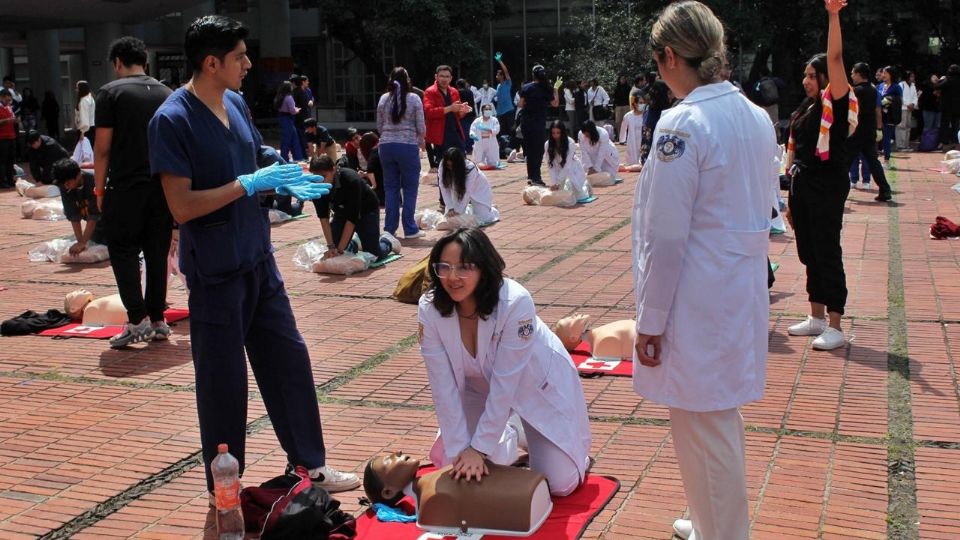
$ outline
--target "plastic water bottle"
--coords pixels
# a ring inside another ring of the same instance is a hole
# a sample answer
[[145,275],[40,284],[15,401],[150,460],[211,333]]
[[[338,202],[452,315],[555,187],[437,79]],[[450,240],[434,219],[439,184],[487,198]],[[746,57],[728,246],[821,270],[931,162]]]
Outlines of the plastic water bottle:
[[217,515],[217,527],[219,540],[243,540],[245,529],[240,504],[239,461],[229,453],[227,444],[218,444],[218,455],[211,464],[211,470],[213,478]]

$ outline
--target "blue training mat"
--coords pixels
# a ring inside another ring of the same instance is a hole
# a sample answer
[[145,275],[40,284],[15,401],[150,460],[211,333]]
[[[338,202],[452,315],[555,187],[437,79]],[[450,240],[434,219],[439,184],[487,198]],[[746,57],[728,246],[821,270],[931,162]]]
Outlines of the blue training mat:
[[403,255],[397,254],[391,254],[391,255],[381,260],[371,263],[369,267],[372,268],[378,268],[384,266],[389,263],[397,260],[403,257]]
[[598,199],[598,197],[594,195],[589,197],[576,200],[577,204],[585,204],[590,203]]

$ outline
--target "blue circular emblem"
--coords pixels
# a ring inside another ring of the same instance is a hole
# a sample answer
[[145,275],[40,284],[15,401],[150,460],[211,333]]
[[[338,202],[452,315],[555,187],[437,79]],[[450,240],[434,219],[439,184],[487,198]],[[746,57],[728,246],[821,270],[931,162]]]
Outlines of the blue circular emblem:
[[670,162],[682,156],[685,150],[685,142],[682,138],[668,134],[660,136],[657,142],[657,159],[664,162]]

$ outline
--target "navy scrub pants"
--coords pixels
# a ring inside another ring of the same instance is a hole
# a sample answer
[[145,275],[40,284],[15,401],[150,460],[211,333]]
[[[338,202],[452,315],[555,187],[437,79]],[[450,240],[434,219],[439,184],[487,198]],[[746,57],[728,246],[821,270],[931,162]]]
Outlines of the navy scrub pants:
[[325,451],[320,417],[308,350],[297,328],[288,297],[272,254],[248,271],[216,284],[200,284],[191,288],[189,299],[191,340],[196,379],[197,406],[208,491],[214,489],[209,465],[216,456],[218,443],[228,443],[230,452],[239,460],[241,475],[244,469],[248,394],[246,354],[278,440],[290,464],[314,468],[325,465]]

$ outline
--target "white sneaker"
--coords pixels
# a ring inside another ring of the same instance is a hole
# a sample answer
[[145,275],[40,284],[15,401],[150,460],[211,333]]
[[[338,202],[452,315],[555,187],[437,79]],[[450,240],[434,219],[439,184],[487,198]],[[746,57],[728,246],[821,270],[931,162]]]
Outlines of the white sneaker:
[[673,528],[676,535],[685,540],[696,540],[696,537],[691,520],[683,519],[676,519],[673,524]]
[[827,323],[825,319],[821,319],[808,316],[806,320],[800,323],[793,325],[788,328],[788,334],[794,336],[819,336],[827,327]]
[[507,158],[507,163],[514,163],[517,159],[517,151],[512,149]]
[[416,233],[412,234],[405,234],[404,237],[406,239],[411,239],[422,238],[426,236],[426,232],[422,230],[420,230]]
[[847,342],[842,331],[836,329],[828,326],[818,337],[813,340],[812,345],[813,349],[825,351],[836,349],[846,344]]
[[341,472],[329,466],[323,466],[309,471],[310,477],[313,485],[322,488],[331,493],[353,490],[361,485],[361,481],[356,474]]
[[391,244],[391,248],[394,253],[399,255],[401,252],[401,245],[398,239],[388,232],[384,231],[381,235],[381,239],[385,239]]

